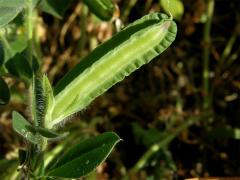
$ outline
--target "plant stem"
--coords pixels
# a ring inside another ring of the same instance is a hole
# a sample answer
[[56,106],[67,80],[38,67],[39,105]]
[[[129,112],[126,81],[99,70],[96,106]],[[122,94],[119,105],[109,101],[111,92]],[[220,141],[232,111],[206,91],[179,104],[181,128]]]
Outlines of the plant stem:
[[221,64],[223,64],[226,59],[231,53],[233,46],[237,39],[238,33],[237,35],[237,31],[234,31],[232,35],[228,41],[222,54],[221,59]]
[[[44,153],[43,151],[46,146],[46,139],[40,137],[38,138],[42,138],[42,142],[37,145],[30,144],[27,150],[28,150],[29,155],[28,156],[28,171],[26,175],[26,177],[34,176],[38,176],[39,172],[41,175],[41,168],[43,165],[43,159]],[[33,61],[34,41],[34,18],[35,14],[34,13],[34,9],[33,0],[27,0],[26,3],[26,13],[27,11],[26,18],[27,39],[28,43],[28,61],[33,70]],[[32,105],[34,104],[34,106],[32,106],[32,113],[33,121],[36,121],[37,118],[35,114],[36,108],[35,104],[34,99],[33,100]],[[33,79],[29,93],[34,94],[35,89],[34,85],[35,86],[33,82],[35,82],[35,75],[33,74],[32,80]],[[31,97],[35,98],[35,96]]]
[[81,20],[80,25],[81,31],[81,35],[77,48],[77,53],[79,57],[80,60],[83,56],[84,58],[84,48],[87,40],[86,37],[87,30],[86,32],[87,23],[87,19],[88,9],[83,3],[82,5]]
[[203,108],[208,110],[211,104],[211,100],[209,90],[210,92],[209,83],[209,77],[210,71],[209,67],[210,63],[210,53],[211,35],[210,37],[211,32],[212,16],[213,18],[215,0],[207,0],[207,21],[204,27],[203,42],[204,45],[203,50],[203,89],[204,97]]
[[192,116],[181,125],[175,129],[174,133],[168,134],[162,140],[157,143],[153,144],[138,161],[131,170],[131,172],[135,173],[137,172],[145,166],[151,156],[159,151],[159,149],[164,147],[168,145],[177,135],[185,129],[192,125],[195,122],[200,119],[200,116]]
[[27,14],[26,18],[27,32],[28,48],[28,60],[32,68],[33,62],[32,63],[33,56],[32,58],[33,54],[33,42],[34,44],[33,39],[33,13],[32,0],[28,0],[27,3]]
[[[33,45],[36,55],[37,59],[39,64],[41,64],[42,54],[42,50],[41,46],[40,37],[38,35],[38,30],[39,29],[35,28],[35,32],[36,32],[34,35],[34,45]],[[36,24],[38,24],[40,20],[38,18],[38,12],[36,11],[34,11],[35,23]]]
[[237,58],[238,60],[238,58],[240,54],[240,46],[235,52],[230,55],[229,60],[228,60],[226,65],[227,67],[232,65]]

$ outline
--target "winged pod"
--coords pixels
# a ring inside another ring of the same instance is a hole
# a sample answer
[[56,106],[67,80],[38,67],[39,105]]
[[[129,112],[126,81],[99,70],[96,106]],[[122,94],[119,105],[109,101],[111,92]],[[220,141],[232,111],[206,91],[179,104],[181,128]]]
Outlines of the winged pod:
[[98,96],[106,91],[115,84],[123,79],[141,66],[147,63],[160,54],[167,48],[169,47],[176,37],[177,29],[176,23],[172,19],[172,18],[164,14],[158,13],[153,13],[143,17],[127,26],[127,27],[118,33],[109,40],[98,47],[88,56],[86,57],[59,81],[54,90],[55,99],[50,117],[48,117],[49,121],[47,125],[50,128],[59,123],[65,118],[83,109],[93,101]]

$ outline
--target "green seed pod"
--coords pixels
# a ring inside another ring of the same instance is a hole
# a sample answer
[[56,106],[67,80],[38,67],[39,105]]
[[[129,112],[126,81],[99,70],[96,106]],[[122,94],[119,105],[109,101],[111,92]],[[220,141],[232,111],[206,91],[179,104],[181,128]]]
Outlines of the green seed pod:
[[50,127],[55,125],[62,121],[65,118],[83,109],[97,97],[106,91],[115,84],[123,79],[141,66],[151,61],[155,57],[162,53],[174,41],[177,31],[177,27],[174,21],[165,14],[154,13],[145,16],[131,24],[123,30],[114,36],[109,40],[98,47],[88,56],[85,58],[72,70],[57,84],[55,91],[55,104],[52,115],[52,119]]

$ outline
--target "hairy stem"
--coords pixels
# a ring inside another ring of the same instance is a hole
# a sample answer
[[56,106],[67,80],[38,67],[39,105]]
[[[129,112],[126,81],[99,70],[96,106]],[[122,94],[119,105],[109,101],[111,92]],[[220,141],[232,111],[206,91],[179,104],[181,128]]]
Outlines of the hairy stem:
[[[38,176],[42,166],[43,166],[43,161],[42,161],[44,154],[43,152],[46,147],[46,139],[43,138],[39,136],[41,139],[40,143],[36,145],[32,144],[29,145],[28,149],[27,149],[29,154],[28,167],[27,177],[34,176]],[[27,0],[26,3],[26,26],[27,32],[26,36],[28,41],[28,60],[33,70],[33,62],[34,42],[34,18],[35,14],[34,13],[34,9],[33,0]],[[41,122],[38,122],[38,114],[35,112],[39,109],[36,109],[41,107],[37,107],[36,104],[36,86],[33,82],[35,82],[35,75],[33,75],[32,80],[31,88],[29,93],[33,94],[32,95],[32,116],[34,123],[35,121],[35,126],[42,126]]]

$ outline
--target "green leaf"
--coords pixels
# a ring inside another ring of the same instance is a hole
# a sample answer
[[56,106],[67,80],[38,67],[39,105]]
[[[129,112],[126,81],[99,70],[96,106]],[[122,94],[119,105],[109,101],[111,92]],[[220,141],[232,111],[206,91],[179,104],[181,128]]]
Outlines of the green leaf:
[[8,60],[5,64],[5,66],[8,71],[8,72],[17,77],[19,77],[25,79],[30,79],[32,76],[32,70],[30,64],[29,64],[27,59],[20,53],[16,53],[16,55],[12,58]]
[[8,103],[10,99],[10,93],[7,85],[4,80],[0,77],[0,105],[4,105]]
[[107,20],[109,20],[113,17],[115,9],[115,7],[112,1],[110,0],[83,0],[84,3],[88,6],[89,10],[93,13],[98,17],[103,20],[109,21]]
[[64,77],[57,85],[55,89],[55,104],[52,116],[52,126],[56,125],[63,119],[74,113],[75,113],[83,109],[97,97],[106,91],[115,84],[120,81],[145,64],[149,62],[164,51],[174,40],[176,35],[177,29],[175,22],[173,21],[165,14],[154,13],[145,16],[131,24],[126,28],[106,42],[95,49],[90,55],[85,58]]
[[160,4],[166,13],[170,12],[172,14],[173,18],[179,20],[181,19],[184,12],[184,6],[181,0],[160,0]]
[[42,0],[39,5],[40,9],[56,17],[61,18],[62,18],[62,17],[65,12],[70,6],[73,0]]
[[[25,58],[26,61],[28,61],[29,66],[32,70],[30,71],[37,73],[39,69],[40,66],[38,61],[36,57],[33,55],[32,60],[32,69],[29,62],[27,59],[29,54],[29,49],[27,48],[21,51],[21,55]],[[29,42],[28,44],[30,44]]]
[[101,164],[107,157],[110,153],[115,145],[120,141],[120,139],[115,133],[111,132],[106,132],[96,137],[88,139],[82,142],[81,142],[70,149],[67,153],[62,156],[54,167],[47,174],[47,176],[59,177],[70,178],[78,178],[85,175],[89,174],[91,171],[95,170],[97,166]]
[[0,0],[0,7],[17,7],[23,5],[24,5],[26,0]]
[[4,51],[2,43],[0,41],[0,67],[1,67],[4,61]]
[[12,21],[23,9],[25,4],[25,0],[0,0],[0,28],[4,27],[6,25]]
[[[10,59],[14,57],[17,53],[21,53],[25,51],[26,48],[27,50],[27,42],[25,36],[26,35],[21,34],[19,35],[13,37],[15,38],[11,39],[7,39],[9,44],[9,47],[4,46],[5,57],[4,58],[4,62],[6,62]],[[16,29],[12,29],[12,31],[16,32]]]
[[29,131],[29,126],[32,126],[22,115],[15,111],[13,111],[12,116],[12,120],[13,128],[16,132],[27,140],[34,144],[38,144],[40,140],[38,136]]

